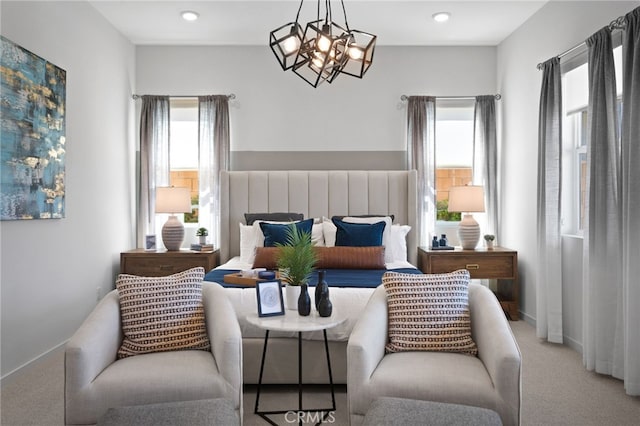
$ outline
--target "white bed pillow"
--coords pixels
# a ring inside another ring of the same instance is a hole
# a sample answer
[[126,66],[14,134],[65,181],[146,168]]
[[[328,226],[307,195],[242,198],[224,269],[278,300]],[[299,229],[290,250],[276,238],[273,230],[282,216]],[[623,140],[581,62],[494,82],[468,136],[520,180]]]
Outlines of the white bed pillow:
[[385,262],[389,263],[394,261],[393,254],[389,249],[391,240],[391,236],[392,220],[390,216],[368,217],[353,217],[347,216],[341,219],[343,222],[352,223],[357,223],[372,224],[377,223],[383,221],[385,222],[385,226],[382,237],[382,245],[385,246]]
[[390,235],[389,245],[385,249],[385,253],[391,253],[390,255],[394,262],[407,262],[407,248],[406,237],[412,227],[408,225],[392,225]]
[[[243,223],[239,223],[240,233],[240,257],[241,261],[247,263],[252,264],[254,259],[255,255],[256,240],[255,229],[253,225],[244,225]],[[260,232],[261,236],[263,234]]]
[[325,246],[325,243],[323,229],[323,224],[320,222],[316,223],[315,219],[312,228],[312,242],[314,246],[318,246],[321,247]]
[[332,223],[331,219],[323,216],[322,219],[322,225],[324,241],[325,246],[330,247],[335,246],[335,242],[337,230],[337,227]]

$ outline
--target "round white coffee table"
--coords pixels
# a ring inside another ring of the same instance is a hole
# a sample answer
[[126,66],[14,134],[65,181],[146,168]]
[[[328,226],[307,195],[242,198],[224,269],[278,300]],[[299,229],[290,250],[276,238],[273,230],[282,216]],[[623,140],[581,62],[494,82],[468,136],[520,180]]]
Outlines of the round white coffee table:
[[[296,310],[286,310],[285,315],[265,317],[260,317],[256,314],[247,315],[246,319],[251,324],[265,330],[265,336],[255,403],[254,413],[261,417],[271,425],[279,426],[266,415],[277,414],[284,414],[292,411],[303,412],[326,412],[318,424],[322,423],[332,411],[336,411],[335,395],[326,330],[341,324],[347,318],[334,310],[331,317],[320,317],[317,312],[312,310],[309,316],[300,316]],[[298,336],[298,410],[259,411],[259,403],[266,353],[270,331],[297,332]],[[302,406],[302,333],[323,330],[325,350],[327,362],[329,382],[331,391],[332,407],[328,408],[315,408],[311,410],[305,410]],[[302,416],[298,415],[299,424],[302,425]]]

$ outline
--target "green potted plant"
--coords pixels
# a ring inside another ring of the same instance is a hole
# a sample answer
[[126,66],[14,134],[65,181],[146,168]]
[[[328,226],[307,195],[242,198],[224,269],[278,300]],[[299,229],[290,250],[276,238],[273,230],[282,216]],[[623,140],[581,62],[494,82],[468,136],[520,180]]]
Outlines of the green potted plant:
[[488,250],[490,250],[494,248],[494,244],[495,236],[491,234],[485,234],[484,236],[485,244]]
[[307,280],[313,271],[317,260],[317,256],[312,244],[311,234],[306,232],[300,231],[295,225],[289,225],[287,232],[285,244],[275,244],[279,248],[276,261],[280,274],[280,278],[287,283],[285,290],[287,309],[298,309],[298,299],[301,293],[306,291],[308,296]]
[[199,238],[199,243],[202,244],[206,244],[206,240],[208,235],[208,232],[207,228],[203,227],[201,227],[197,229],[196,234]]

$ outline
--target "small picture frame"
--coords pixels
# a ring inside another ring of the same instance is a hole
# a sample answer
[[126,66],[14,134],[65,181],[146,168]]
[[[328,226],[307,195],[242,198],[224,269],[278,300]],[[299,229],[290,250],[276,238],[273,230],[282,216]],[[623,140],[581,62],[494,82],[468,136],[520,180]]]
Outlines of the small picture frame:
[[156,235],[146,235],[145,238],[145,250],[148,251],[155,251],[157,250],[156,241]]
[[280,281],[275,280],[273,281],[258,281],[256,284],[256,289],[258,312],[258,316],[262,317],[284,315],[285,311],[281,285]]

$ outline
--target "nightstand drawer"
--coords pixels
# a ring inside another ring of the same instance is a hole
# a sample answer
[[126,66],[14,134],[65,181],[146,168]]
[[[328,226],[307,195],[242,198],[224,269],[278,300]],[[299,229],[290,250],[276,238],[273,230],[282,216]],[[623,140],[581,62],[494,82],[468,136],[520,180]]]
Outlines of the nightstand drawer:
[[204,268],[205,273],[218,266],[218,251],[201,253],[188,251],[162,252],[146,252],[143,250],[138,249],[127,252],[121,253],[120,272],[121,273],[143,276],[164,276],[169,275],[199,266]]
[[451,272],[460,269],[468,269],[472,278],[515,278],[515,272],[514,257],[509,255],[499,256],[478,256],[450,255],[436,256],[431,256],[430,273],[442,273]]
[[503,309],[510,319],[517,320],[519,313],[519,292],[517,258],[517,251],[495,246],[493,250],[459,250],[461,249],[443,251],[420,247],[418,253],[419,268],[424,273],[446,273],[461,269],[469,270],[471,278],[480,279],[494,279],[498,280],[495,292]]

